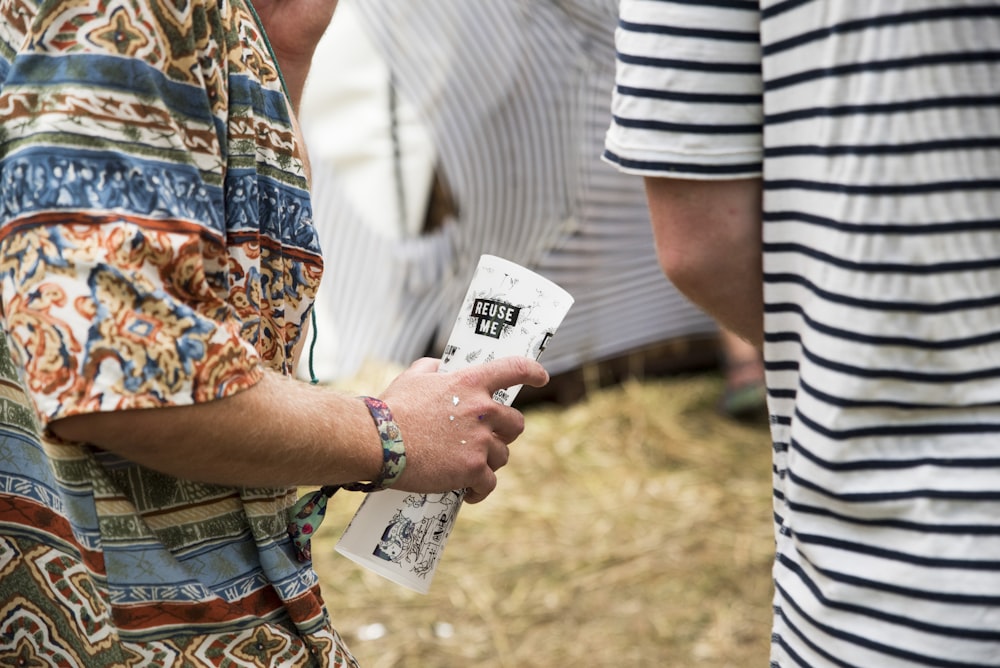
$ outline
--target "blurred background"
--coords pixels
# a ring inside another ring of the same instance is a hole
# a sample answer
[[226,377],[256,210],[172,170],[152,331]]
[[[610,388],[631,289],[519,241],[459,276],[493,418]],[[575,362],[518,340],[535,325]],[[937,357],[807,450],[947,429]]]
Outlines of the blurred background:
[[[513,446],[510,463],[498,472],[498,490],[480,504],[462,506],[427,595],[416,594],[360,567],[333,550],[364,495],[341,492],[331,500],[327,517],[314,540],[313,555],[333,622],[365,668],[563,667],[746,667],[767,665],[771,622],[771,566],[773,557],[770,448],[766,424],[722,419],[714,406],[723,381],[716,372],[705,372],[650,379],[634,379],[593,391],[569,406],[537,402],[524,407],[527,429]],[[377,391],[386,381],[377,374],[350,382],[363,391]]]
[[414,595],[335,554],[333,547],[362,498],[344,493],[335,498],[313,551],[332,616],[364,666],[764,666],[768,649],[772,550],[770,452],[761,365],[755,352],[738,342],[729,347],[714,322],[672,288],[657,264],[641,178],[622,174],[600,161],[614,78],[615,0],[496,0],[473,3],[466,0],[342,0],[318,52],[299,113],[313,168],[314,215],[326,258],[311,364],[301,372],[360,394],[375,394],[405,365],[420,355],[439,356],[480,254],[493,253],[535,270],[566,288],[577,300],[542,359],[554,379],[546,389],[524,389],[516,404],[525,411],[527,426],[500,478],[499,491],[481,505],[463,507],[428,596]]
[[425,353],[439,355],[480,255],[490,252],[539,272],[574,294],[576,302],[544,360],[552,375],[573,372],[586,364],[643,352],[651,358],[659,346],[669,343],[672,364],[713,364],[717,326],[666,282],[656,261],[642,179],[622,174],[600,161],[614,75],[615,0],[546,1],[496,0],[484,4],[460,0],[343,0],[318,52],[299,113],[313,168],[314,215],[327,262],[317,307],[321,343],[316,352],[315,371],[324,380],[351,376],[369,360],[407,363]]

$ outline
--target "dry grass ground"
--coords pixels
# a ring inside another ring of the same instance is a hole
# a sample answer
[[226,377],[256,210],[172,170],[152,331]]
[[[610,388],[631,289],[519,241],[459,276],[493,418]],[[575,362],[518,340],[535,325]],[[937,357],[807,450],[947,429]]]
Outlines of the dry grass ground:
[[360,494],[336,496],[314,547],[315,561],[335,623],[365,668],[536,667],[766,667],[769,638],[772,552],[770,446],[765,424],[743,425],[718,417],[713,407],[722,385],[718,374],[704,373],[641,382],[635,380],[589,393],[585,399],[566,408],[543,404],[525,407],[527,430],[514,447],[510,464],[500,472],[499,490],[482,504],[463,506],[428,595],[415,594],[368,572],[334,552],[333,547],[360,501]]

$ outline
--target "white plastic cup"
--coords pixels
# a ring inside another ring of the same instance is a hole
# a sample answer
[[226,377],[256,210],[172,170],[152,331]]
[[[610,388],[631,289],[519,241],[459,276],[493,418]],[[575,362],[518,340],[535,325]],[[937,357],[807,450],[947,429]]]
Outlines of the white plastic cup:
[[[523,356],[537,360],[574,302],[572,296],[553,282],[526,268],[496,256],[483,255],[480,259],[442,357],[439,371],[448,372],[508,356]],[[458,490],[440,494],[419,494],[390,489],[368,493],[335,547],[337,552],[393,582],[420,593],[428,593],[438,563],[464,498],[464,491]],[[510,406],[520,389],[519,385],[497,391],[492,398],[499,403]]]

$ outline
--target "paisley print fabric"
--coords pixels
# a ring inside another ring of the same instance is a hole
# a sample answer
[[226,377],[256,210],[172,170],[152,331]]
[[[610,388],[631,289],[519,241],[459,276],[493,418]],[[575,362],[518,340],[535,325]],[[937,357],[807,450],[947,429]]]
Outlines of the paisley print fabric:
[[50,421],[76,414],[207,402],[250,388],[269,368],[289,375],[322,270],[301,154],[278,70],[252,7],[243,0],[99,0],[0,0],[0,416],[0,665],[132,666],[265,666],[356,665],[329,621],[314,571],[294,557],[286,529],[295,489],[237,489],[174,479],[86,445],[59,442],[46,431]]

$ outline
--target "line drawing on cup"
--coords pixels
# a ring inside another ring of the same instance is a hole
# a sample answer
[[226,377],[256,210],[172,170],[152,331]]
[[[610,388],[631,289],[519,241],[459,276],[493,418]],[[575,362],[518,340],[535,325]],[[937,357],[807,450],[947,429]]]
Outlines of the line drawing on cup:
[[[451,491],[441,494],[412,494],[407,496],[383,532],[372,553],[377,558],[393,563],[419,577],[425,578],[434,568],[450,532],[453,516],[457,512],[462,496],[461,491]],[[434,505],[441,506],[435,510]]]

